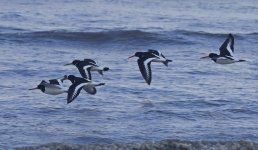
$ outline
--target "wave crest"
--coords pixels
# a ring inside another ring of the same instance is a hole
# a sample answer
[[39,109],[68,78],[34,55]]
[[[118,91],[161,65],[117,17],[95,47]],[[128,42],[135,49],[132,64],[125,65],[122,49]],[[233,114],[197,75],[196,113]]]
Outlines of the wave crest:
[[55,143],[43,145],[42,146],[30,147],[17,148],[17,149],[22,150],[29,149],[33,150],[40,149],[47,149],[51,150],[60,149],[75,149],[80,150],[87,149],[91,150],[96,149],[154,149],[165,150],[169,149],[180,150],[209,150],[222,149],[226,150],[247,149],[257,149],[258,145],[258,143],[250,141],[190,141],[170,140],[163,140],[165,141],[155,142],[146,142],[142,144],[91,144],[85,145],[79,144],[81,145],[71,144],[61,144]]
[[[8,40],[25,42],[29,42],[55,41],[76,42],[93,43],[97,44],[106,43],[129,44],[133,44],[137,43],[146,44],[154,43],[165,44],[193,44],[197,43],[196,38],[200,37],[211,38],[219,38],[224,37],[229,33],[213,33],[201,31],[176,30],[172,31],[150,32],[138,30],[119,30],[111,31],[89,32],[77,32],[65,31],[61,30],[32,32],[26,31],[18,32],[12,33],[14,32],[4,33],[0,32],[1,37]],[[244,38],[249,35],[256,36],[258,33],[239,34],[240,33],[236,35]],[[16,29],[15,29],[15,31],[20,31]]]

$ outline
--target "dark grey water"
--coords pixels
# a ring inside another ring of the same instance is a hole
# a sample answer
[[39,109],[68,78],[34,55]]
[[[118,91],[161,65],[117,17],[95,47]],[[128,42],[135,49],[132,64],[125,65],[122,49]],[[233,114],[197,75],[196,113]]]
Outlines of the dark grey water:
[[[257,26],[258,2],[254,0],[238,2],[232,0],[204,1],[146,1],[114,1],[110,0],[96,1],[80,1],[58,0],[53,1],[3,0],[0,3],[0,77],[1,81],[0,114],[0,147],[7,148],[44,144],[52,142],[69,143],[119,143],[142,142],[148,140],[178,139],[183,140],[258,140],[258,96],[257,92],[258,64],[257,57],[258,31]],[[74,67],[64,67],[63,65],[75,59],[91,58],[97,60],[101,65],[108,66],[112,69],[102,77],[96,73],[92,74],[95,82],[105,82],[106,86],[98,88],[98,94],[93,96],[82,92],[74,102],[66,105],[66,94],[54,96],[44,94],[39,91],[28,91],[27,89],[33,87],[43,79],[49,79],[61,77],[66,74],[80,75]],[[143,51],[150,48],[160,49],[167,58],[174,59],[167,69],[161,64],[152,64],[153,74],[153,80],[151,86],[147,85],[142,78],[137,66],[136,60],[126,60],[136,51]],[[248,60],[248,62],[228,65],[219,65],[207,60],[198,59],[210,52],[217,52],[229,32],[235,36],[235,55],[239,58]]]

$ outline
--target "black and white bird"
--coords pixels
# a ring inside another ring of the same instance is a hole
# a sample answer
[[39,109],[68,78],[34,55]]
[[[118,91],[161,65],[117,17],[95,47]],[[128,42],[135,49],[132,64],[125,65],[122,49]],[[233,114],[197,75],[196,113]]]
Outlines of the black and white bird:
[[91,73],[91,71],[96,71],[102,75],[103,75],[103,71],[107,71],[110,69],[107,67],[102,67],[98,65],[97,64],[94,60],[90,59],[86,59],[82,60],[75,60],[71,63],[65,64],[65,66],[69,65],[73,65],[76,66],[80,73],[83,78],[87,79],[92,80]]
[[138,57],[138,60],[137,60],[140,71],[147,84],[150,85],[152,78],[151,66],[151,62],[160,62],[167,66],[168,66],[168,62],[172,62],[172,60],[166,59],[163,54],[159,51],[150,49],[146,52],[137,52],[132,56],[128,57],[130,58],[134,57]]
[[95,87],[98,86],[104,85],[104,83],[95,84],[91,83],[91,81],[87,79],[79,77],[77,77],[73,75],[68,75],[70,76],[65,75],[63,79],[64,80],[69,80],[73,83],[72,84],[69,88],[68,91],[67,100],[67,104],[71,103],[79,94],[83,87],[85,90],[86,91],[91,94],[96,94],[97,91]]
[[42,91],[43,93],[51,95],[56,95],[60,94],[65,93],[69,90],[63,86],[63,79],[52,79],[48,81],[48,82],[44,80],[42,80],[40,84],[36,87],[28,90],[34,90],[38,89]]
[[219,55],[214,53],[210,53],[208,56],[202,57],[201,56],[202,60],[204,58],[209,58],[215,62],[215,63],[222,64],[229,64],[239,62],[243,62],[247,60],[240,60],[233,57],[234,49],[234,38],[232,34],[229,34],[227,38],[224,42],[219,49],[220,50],[220,54]]

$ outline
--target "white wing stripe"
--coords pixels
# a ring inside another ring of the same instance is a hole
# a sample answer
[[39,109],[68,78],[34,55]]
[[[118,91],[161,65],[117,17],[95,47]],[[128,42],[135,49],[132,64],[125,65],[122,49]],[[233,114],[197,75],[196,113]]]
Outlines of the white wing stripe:
[[59,82],[60,87],[63,87],[63,83],[62,83],[61,79],[57,79],[58,84]]
[[152,54],[162,61],[166,61],[167,60],[163,57],[162,56],[160,52],[159,56],[153,53]]
[[90,62],[89,63],[93,65],[98,65],[96,63]]
[[86,65],[88,66],[84,66],[83,68],[87,77],[88,79],[89,77],[89,73],[87,69],[91,67],[90,65]]
[[72,98],[73,100],[74,96],[78,95],[77,94],[79,89],[84,86],[88,84],[86,83],[82,83],[78,85],[77,85],[74,91]]
[[147,68],[147,64],[156,58],[149,58],[145,60],[144,63],[145,68]]
[[150,73],[149,71],[148,64],[149,63],[156,58],[149,58],[144,61],[144,66],[146,73],[148,79],[150,76],[149,72]]
[[233,52],[230,46],[231,46],[231,41],[232,43],[231,39],[230,39],[227,45],[227,49],[231,56],[233,56]]

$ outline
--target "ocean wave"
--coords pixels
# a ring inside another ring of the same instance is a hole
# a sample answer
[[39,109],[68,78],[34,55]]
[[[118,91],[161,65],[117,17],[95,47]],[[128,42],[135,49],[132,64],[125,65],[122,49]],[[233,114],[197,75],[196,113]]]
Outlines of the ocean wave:
[[44,31],[40,32],[26,33],[25,36],[31,36],[35,38],[48,38],[64,40],[88,41],[121,41],[125,40],[144,39],[151,40],[156,38],[157,34],[153,33],[146,32],[138,30],[132,30],[128,31],[114,31],[94,32],[77,32],[57,31]]
[[149,32],[138,30],[120,30],[118,31],[113,31],[91,32],[79,32],[57,31],[47,31],[31,32],[9,33],[0,33],[1,39],[4,41],[8,40],[13,42],[22,43],[33,42],[33,43],[37,42],[41,43],[46,42],[56,41],[67,42],[78,42],[82,43],[95,45],[102,44],[125,44],[129,45],[140,44],[144,44],[144,45],[153,43],[170,44],[187,44],[192,42],[187,40],[181,37],[177,37],[175,38],[166,33],[162,32],[161,33],[155,32]]
[[[179,34],[187,35],[192,36],[206,36],[219,37],[227,35],[232,32],[218,32],[214,31],[216,32],[208,31],[199,31],[183,30],[175,30],[172,32]],[[240,36],[256,35],[258,35],[258,32],[235,32],[237,33],[232,33],[232,34]]]
[[254,150],[258,148],[258,144],[257,142],[249,141],[191,141],[171,140],[163,140],[165,141],[153,142],[147,142],[140,144],[137,143],[133,144],[92,144],[86,145],[70,144],[56,143],[41,145],[42,146],[29,147],[17,148],[17,150],[38,150],[42,149],[52,150],[61,149],[65,149],[84,150],[82,149],[93,150],[108,149],[112,150],[114,149],[125,150],[123,149],[130,150],[169,150],[167,149],[176,150],[221,150],[219,149],[228,150],[232,150],[241,149],[245,150],[247,149]]
[[12,27],[0,26],[0,34],[16,33],[22,32],[26,32],[28,30],[26,30],[19,28]]
[[[130,44],[138,42],[139,43],[150,43],[173,44],[194,44],[197,42],[196,37],[201,37],[205,36],[207,38],[217,38],[224,37],[229,33],[216,33],[201,31],[180,30],[155,32],[150,32],[138,30],[113,30],[109,31],[89,32],[79,32],[59,30],[47,31],[39,31],[33,32],[27,31],[20,29],[10,29],[10,32],[0,32],[1,39],[14,41],[15,42],[30,42],[58,40],[58,41],[73,42],[78,41],[76,42],[95,43],[125,43]],[[258,35],[258,33],[254,32],[252,33],[232,33],[243,37],[249,35]],[[4,30],[7,31],[7,29]]]

